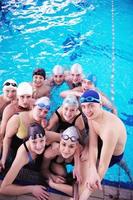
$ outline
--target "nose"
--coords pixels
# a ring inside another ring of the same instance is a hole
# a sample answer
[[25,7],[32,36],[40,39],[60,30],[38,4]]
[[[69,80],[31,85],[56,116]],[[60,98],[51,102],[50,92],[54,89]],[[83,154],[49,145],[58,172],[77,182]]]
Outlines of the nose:
[[42,110],[40,115],[42,116],[40,117],[45,117],[47,115],[48,111],[44,109],[45,110]]
[[12,92],[11,90],[8,94],[9,97],[12,97],[16,95],[16,93]]
[[36,145],[36,149],[39,150],[40,150],[42,146],[40,142],[37,142]]
[[64,151],[63,149],[64,153],[69,153],[69,148],[67,147],[68,146],[64,147]]
[[23,101],[26,105],[28,102],[28,98],[25,97],[23,100]]

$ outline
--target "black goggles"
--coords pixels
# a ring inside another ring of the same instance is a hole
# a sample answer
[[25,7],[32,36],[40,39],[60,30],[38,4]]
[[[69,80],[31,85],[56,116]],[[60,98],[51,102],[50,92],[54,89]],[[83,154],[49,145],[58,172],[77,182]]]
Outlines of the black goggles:
[[65,140],[69,140],[69,139],[73,142],[77,142],[78,140],[78,138],[74,136],[69,137],[68,135],[63,135],[62,133],[61,138]]
[[6,82],[3,86],[10,86],[10,85],[14,87],[17,87],[17,84],[15,83]]

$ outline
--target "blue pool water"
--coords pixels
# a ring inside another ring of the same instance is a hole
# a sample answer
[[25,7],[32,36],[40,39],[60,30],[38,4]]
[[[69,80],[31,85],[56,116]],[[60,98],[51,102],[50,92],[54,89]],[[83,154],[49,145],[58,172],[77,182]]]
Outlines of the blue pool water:
[[[31,0],[2,0],[0,3],[0,75],[0,91],[2,88],[2,83],[9,78],[14,78],[18,83],[22,81],[31,81],[32,77],[32,70],[37,67],[43,67],[47,70],[47,75],[50,76],[52,67],[57,64],[63,65],[66,69],[70,68],[72,64],[77,63],[82,64],[85,74],[92,73],[96,75],[98,88],[106,94],[112,99],[114,98],[114,102],[118,109],[118,114],[124,122],[127,129],[128,137],[125,155],[124,157],[133,175],[133,161],[132,157],[133,147],[133,85],[131,79],[133,72],[133,58],[132,54],[133,50],[133,30],[132,26],[133,16],[133,2],[130,0],[88,0]],[[119,166],[115,166],[108,170],[105,179],[115,182],[119,180],[130,186],[129,179],[123,170],[121,170],[120,178],[118,175],[119,173]]]

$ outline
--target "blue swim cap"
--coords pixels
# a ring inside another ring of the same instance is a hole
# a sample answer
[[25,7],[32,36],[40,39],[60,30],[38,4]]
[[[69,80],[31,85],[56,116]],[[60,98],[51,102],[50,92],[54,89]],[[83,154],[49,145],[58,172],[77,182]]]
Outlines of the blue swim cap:
[[100,96],[98,92],[94,90],[87,90],[87,92],[86,90],[80,98],[80,102],[81,104],[84,103],[89,103],[93,102],[96,103],[100,103],[101,101]]

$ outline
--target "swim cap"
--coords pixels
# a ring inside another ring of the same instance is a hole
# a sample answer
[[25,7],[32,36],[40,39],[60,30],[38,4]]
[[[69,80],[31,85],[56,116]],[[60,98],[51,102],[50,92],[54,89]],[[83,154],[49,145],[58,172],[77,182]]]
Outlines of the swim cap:
[[36,122],[35,122],[31,124],[28,129],[28,134],[29,138],[33,139],[33,140],[37,138],[37,134],[40,138],[44,137],[45,133],[45,131],[41,125]]
[[73,106],[79,107],[79,104],[76,96],[73,95],[69,95],[64,99],[63,104],[63,105],[67,104]]
[[18,96],[27,95],[32,95],[32,86],[27,82],[23,82],[19,84],[17,90],[17,94]]
[[53,69],[53,74],[55,75],[64,74],[64,70],[62,66],[60,65],[55,65]]
[[45,109],[50,110],[50,99],[47,97],[42,97],[38,99],[37,99],[35,103],[35,105],[42,109]]
[[89,103],[93,102],[96,103],[100,103],[101,101],[101,99],[99,93],[94,90],[87,90],[87,92],[86,90],[80,98],[80,102],[81,104],[84,103]]
[[97,83],[97,79],[95,75],[93,74],[88,74],[86,78],[85,79],[89,81],[95,85],[95,87]]
[[75,72],[79,74],[82,74],[82,66],[78,63],[74,63],[76,64],[73,64],[70,71],[72,72],[70,73],[75,73]]
[[33,71],[33,75],[31,76],[38,75],[43,76],[44,80],[46,77],[46,73],[44,69],[42,68],[38,68]]
[[3,90],[8,87],[12,87],[13,89],[17,89],[17,84],[15,80],[11,79],[7,79],[3,84]]
[[75,128],[77,127],[72,126],[68,128],[64,131],[63,132],[61,135],[61,137],[65,140],[71,139],[72,142],[77,142],[79,139],[79,131]]

